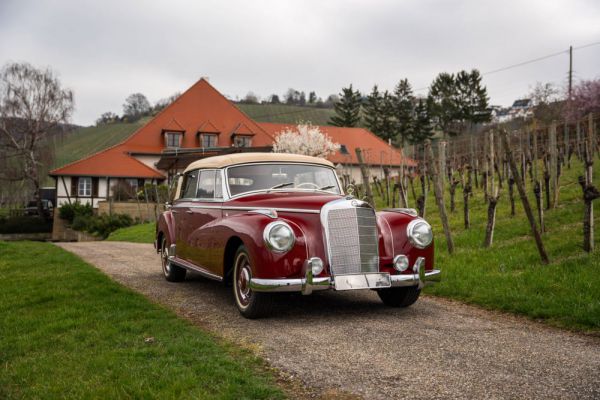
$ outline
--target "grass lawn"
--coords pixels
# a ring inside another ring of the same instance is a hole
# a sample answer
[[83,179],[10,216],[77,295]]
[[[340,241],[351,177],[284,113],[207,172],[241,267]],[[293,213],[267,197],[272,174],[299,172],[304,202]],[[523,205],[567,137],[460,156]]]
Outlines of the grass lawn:
[[155,238],[155,222],[151,222],[130,226],[132,227],[121,228],[111,233],[106,240],[113,241],[122,241],[140,243],[153,243]]
[[28,242],[12,243],[0,242],[0,395],[1,399],[22,398],[178,398],[281,398],[283,393],[275,386],[273,377],[263,370],[262,362],[249,352],[219,341],[179,318],[175,314],[116,283],[77,257],[51,244]]

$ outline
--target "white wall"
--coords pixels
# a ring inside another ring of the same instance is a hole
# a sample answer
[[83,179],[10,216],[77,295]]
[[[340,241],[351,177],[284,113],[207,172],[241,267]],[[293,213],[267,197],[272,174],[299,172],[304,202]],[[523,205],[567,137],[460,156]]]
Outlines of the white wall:
[[140,161],[151,168],[156,169],[157,169],[155,164],[159,161],[160,157],[158,156],[139,155],[135,155],[135,157],[134,158]]
[[[67,192],[70,197],[71,203],[78,201],[83,204],[88,204],[92,201],[91,197],[77,197],[70,193],[71,187],[71,177],[67,176],[61,177],[59,175],[57,182],[57,206],[70,203],[67,197]],[[93,207],[96,208],[98,207],[98,201],[106,200],[108,193],[107,178],[99,178],[98,185],[98,197],[93,198]],[[63,178],[64,180],[64,186],[63,183]]]

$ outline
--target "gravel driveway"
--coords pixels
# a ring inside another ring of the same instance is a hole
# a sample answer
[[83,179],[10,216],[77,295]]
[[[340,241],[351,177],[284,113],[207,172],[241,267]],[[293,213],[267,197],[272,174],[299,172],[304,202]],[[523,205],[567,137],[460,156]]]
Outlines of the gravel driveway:
[[237,313],[230,287],[190,274],[184,283],[168,283],[161,275],[160,260],[151,245],[117,242],[88,242],[84,243],[60,243],[60,247],[77,254],[116,280],[171,308],[179,314],[199,325],[229,339],[255,347],[271,365],[299,379],[318,393],[344,391],[369,399],[402,398],[538,398],[600,399],[600,339],[562,331],[516,317],[486,311],[462,304],[430,297],[421,298],[415,305],[407,309],[395,309],[384,307],[376,294],[369,291],[346,292],[342,293],[322,292],[307,296],[281,296],[281,304],[270,319],[246,320]]

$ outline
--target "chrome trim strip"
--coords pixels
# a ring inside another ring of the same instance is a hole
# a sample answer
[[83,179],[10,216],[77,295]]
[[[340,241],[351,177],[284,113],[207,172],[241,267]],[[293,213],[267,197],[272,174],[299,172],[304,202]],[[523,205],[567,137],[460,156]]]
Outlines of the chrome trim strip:
[[305,213],[314,214],[319,214],[321,210],[305,209],[283,208],[269,208],[257,206],[251,207],[230,206],[222,205],[217,206],[203,205],[191,205],[181,206],[175,205],[171,208],[185,208],[208,209],[220,209],[224,210],[247,211],[258,211],[271,210],[277,212]]
[[196,265],[187,261],[174,256],[175,257],[169,257],[169,261],[178,266],[197,272],[207,278],[219,281],[223,281],[223,278]]
[[418,215],[417,211],[413,208],[386,208],[381,210],[381,211],[392,212],[400,213],[411,216],[415,217],[419,216]]

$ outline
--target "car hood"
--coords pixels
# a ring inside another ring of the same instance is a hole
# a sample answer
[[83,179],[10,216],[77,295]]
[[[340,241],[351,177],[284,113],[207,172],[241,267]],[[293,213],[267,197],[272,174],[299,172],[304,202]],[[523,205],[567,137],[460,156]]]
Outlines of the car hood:
[[315,210],[320,210],[325,203],[344,197],[340,195],[312,192],[282,191],[268,193],[258,193],[237,198],[228,202],[228,205],[239,207],[261,207],[277,209],[292,209]]

